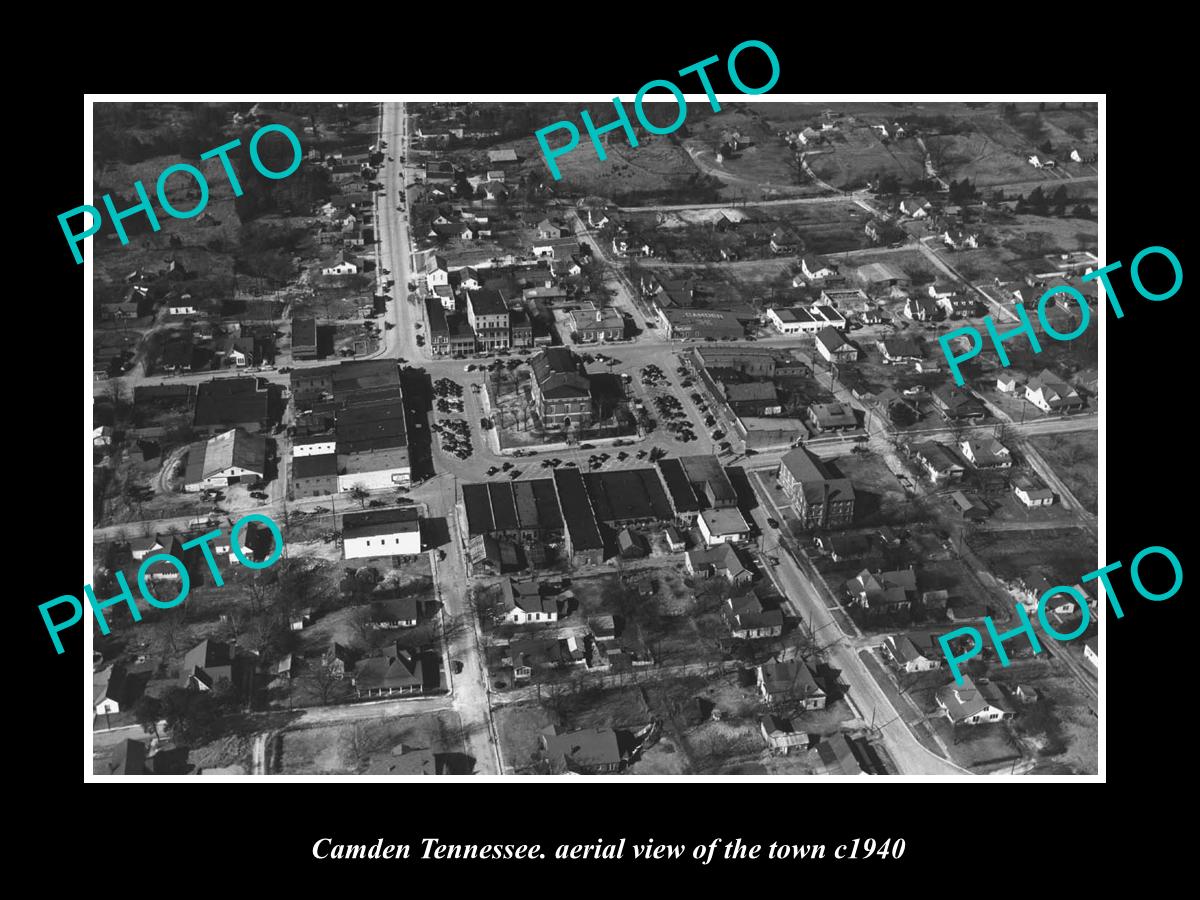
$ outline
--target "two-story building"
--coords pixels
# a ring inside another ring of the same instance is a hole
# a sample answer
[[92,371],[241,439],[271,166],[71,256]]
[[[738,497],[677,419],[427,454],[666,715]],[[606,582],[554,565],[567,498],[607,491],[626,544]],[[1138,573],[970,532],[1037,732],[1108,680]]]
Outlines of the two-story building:
[[468,323],[475,333],[478,351],[490,351],[508,349],[511,345],[510,313],[499,292],[491,289],[467,291],[467,311]]
[[591,427],[594,421],[594,415],[590,381],[582,361],[566,347],[551,347],[541,351],[531,358],[531,395],[544,429],[561,431]]

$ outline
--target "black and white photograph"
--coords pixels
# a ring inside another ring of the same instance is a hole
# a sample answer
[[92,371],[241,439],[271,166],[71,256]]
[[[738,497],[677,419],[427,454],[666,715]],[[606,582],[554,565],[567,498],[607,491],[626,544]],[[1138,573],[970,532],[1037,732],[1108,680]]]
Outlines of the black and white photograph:
[[[799,99],[738,85],[706,97],[691,74],[675,98],[661,82],[638,100],[220,99],[193,101],[92,98],[89,201],[61,217],[64,256],[85,257],[91,451],[89,588],[42,607],[47,643],[84,631],[94,709],[86,744],[90,779],[586,778],[936,779],[1045,776],[1094,780],[1101,774],[1100,623],[1109,601],[1098,577],[1102,379],[1098,320],[1105,316],[1103,96]],[[1140,264],[1147,292],[1169,290],[1172,258],[1157,252]],[[1146,573],[1170,586],[1169,559],[1146,559]]]

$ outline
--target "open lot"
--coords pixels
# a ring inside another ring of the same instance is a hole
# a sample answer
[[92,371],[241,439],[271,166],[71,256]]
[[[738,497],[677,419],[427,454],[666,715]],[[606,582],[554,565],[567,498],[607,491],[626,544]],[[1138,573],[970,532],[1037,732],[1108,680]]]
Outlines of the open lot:
[[464,755],[465,746],[458,716],[454,711],[444,710],[431,713],[284,731],[278,738],[277,771],[283,774],[352,774],[364,772],[370,764],[410,750],[427,750],[452,757],[455,765],[469,766],[464,775],[473,770],[474,761]]
[[1095,541],[1087,532],[1077,528],[1064,528],[1060,530],[1042,530],[1034,532],[994,532],[978,531],[970,539],[971,549],[987,563],[997,578],[1007,581],[1027,576],[1034,567],[1041,567],[1054,574],[1048,576],[1053,584],[1076,584],[1082,575],[1095,569],[1097,556]]
[[1031,444],[1037,449],[1084,507],[1093,514],[1098,513],[1098,435],[1096,431],[1089,430],[1077,432],[1040,436],[1029,438]]
[[893,175],[904,185],[924,178],[924,154],[916,140],[907,137],[884,144],[878,132],[867,126],[848,125],[831,134],[828,144],[808,154],[807,160],[818,177],[836,187],[845,190],[861,188],[878,175]]

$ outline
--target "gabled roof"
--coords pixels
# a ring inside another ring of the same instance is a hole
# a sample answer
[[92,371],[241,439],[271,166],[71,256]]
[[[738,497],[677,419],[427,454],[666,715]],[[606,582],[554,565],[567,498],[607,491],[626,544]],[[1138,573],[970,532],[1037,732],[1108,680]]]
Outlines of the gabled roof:
[[962,685],[950,684],[938,691],[936,696],[938,701],[946,710],[952,721],[957,722],[983,712],[991,706],[1007,713],[1012,713],[1012,708],[996,685],[990,682],[977,685],[969,675],[964,675]]

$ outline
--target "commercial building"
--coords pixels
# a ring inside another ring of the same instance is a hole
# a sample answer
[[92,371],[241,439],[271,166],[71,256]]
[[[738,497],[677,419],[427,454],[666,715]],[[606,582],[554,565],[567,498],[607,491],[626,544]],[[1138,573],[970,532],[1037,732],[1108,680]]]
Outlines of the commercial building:
[[291,338],[293,359],[302,360],[316,359],[318,355],[317,327],[315,318],[309,317],[292,318],[292,327]]
[[364,511],[344,514],[342,522],[343,550],[345,559],[400,555],[418,555],[421,551],[420,520],[418,510],[413,506],[392,509]]
[[749,535],[750,528],[740,511],[735,507],[720,509],[709,509],[701,511],[699,515],[699,529],[705,541],[706,546],[746,540]]
[[261,382],[255,377],[218,378],[198,385],[193,424],[195,430],[212,435],[238,427],[250,432],[258,432],[268,425],[271,419],[270,390],[265,381]]
[[293,455],[291,466],[291,480],[295,498],[322,496],[334,494],[338,492],[338,473],[336,453],[316,455]]
[[618,311],[610,307],[597,308],[590,300],[568,314],[569,322],[572,334],[580,343],[590,343],[620,340],[624,337],[625,325],[624,319]]
[[723,340],[735,340],[744,337],[745,329],[736,315],[727,311],[684,308],[665,308],[660,305],[657,313],[660,325],[666,338],[670,340],[704,339]]
[[509,348],[511,344],[510,317],[508,309],[498,291],[487,289],[466,291],[468,323],[475,333],[478,351],[490,351]]
[[184,490],[188,492],[198,492],[207,488],[225,487],[247,479],[262,478],[265,473],[266,439],[263,435],[251,434],[240,428],[236,428],[215,436],[207,441],[194,444],[188,450],[188,462],[184,482]]
[[781,461],[778,473],[780,487],[793,505],[803,529],[849,527],[853,522],[855,495],[850,479],[832,477],[822,462],[801,446],[792,450]]

